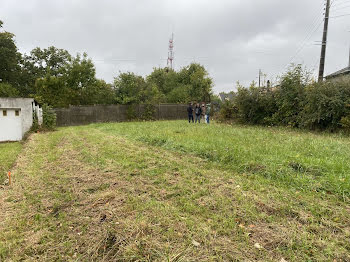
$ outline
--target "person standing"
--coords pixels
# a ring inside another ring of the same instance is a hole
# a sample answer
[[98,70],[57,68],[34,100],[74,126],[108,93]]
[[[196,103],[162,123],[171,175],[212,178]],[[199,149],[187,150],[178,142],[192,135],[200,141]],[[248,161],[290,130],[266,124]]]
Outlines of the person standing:
[[206,109],[206,123],[209,124],[210,122],[210,117],[211,107],[210,103],[208,103]]
[[194,122],[193,111],[192,103],[189,103],[189,105],[187,109],[189,122],[190,124],[192,119],[192,123]]
[[206,122],[206,118],[205,117],[206,113],[205,115],[206,107],[205,102],[202,102],[201,107],[201,111],[202,109],[201,116],[203,117],[201,117],[203,120],[205,124]]
[[198,123],[200,123],[200,119],[201,117],[202,111],[201,107],[199,103],[197,103],[195,109],[195,122],[196,124],[198,120]]

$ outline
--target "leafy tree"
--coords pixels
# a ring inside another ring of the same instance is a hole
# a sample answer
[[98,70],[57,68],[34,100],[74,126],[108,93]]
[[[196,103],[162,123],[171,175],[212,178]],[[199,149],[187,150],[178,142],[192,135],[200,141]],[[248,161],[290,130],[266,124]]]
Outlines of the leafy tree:
[[177,72],[173,70],[169,70],[168,68],[154,68],[153,72],[148,76],[147,77],[147,83],[151,83],[156,85],[161,93],[162,93],[166,96],[175,88],[178,86]]
[[[172,103],[187,103],[192,100],[191,94],[192,88],[192,86],[191,85],[187,85],[181,84],[175,88],[169,93],[167,98],[167,102]],[[195,100],[194,100],[192,101],[197,101]]]
[[42,128],[46,129],[47,130],[51,130],[55,129],[56,125],[56,114],[52,107],[46,104],[43,104],[42,108],[43,112],[43,121]]
[[89,104],[111,104],[115,103],[115,92],[113,89],[111,84],[107,84],[104,80],[101,80],[97,79],[93,87],[90,87],[88,91],[87,89],[86,95],[92,98],[93,102]]
[[115,78],[114,82],[116,97],[116,102],[122,104],[131,104],[138,103],[142,102],[142,93],[146,86],[146,82],[142,76],[138,76],[133,73],[129,72],[125,73],[121,73],[117,78]]
[[190,100],[197,101],[209,101],[212,94],[212,80],[209,76],[208,73],[202,65],[194,63],[184,68],[178,73],[179,77],[179,82],[184,85],[191,86],[191,88],[189,91],[189,96]]
[[152,84],[146,84],[144,89],[142,92],[141,98],[140,102],[144,103],[153,104],[158,104],[165,101],[165,96],[159,89],[157,85],[150,83]]
[[273,117],[273,122],[294,127],[298,127],[301,121],[299,113],[300,113],[304,105],[305,97],[305,87],[309,84],[311,80],[309,72],[303,69],[301,65],[292,65],[288,71],[282,76],[280,85],[276,92],[276,99],[277,111]]
[[311,129],[330,129],[335,130],[342,126],[345,117],[350,115],[350,80],[343,79],[339,81],[335,81],[319,83],[315,83],[308,86],[305,93],[306,93],[305,101],[303,109],[301,113],[301,126]]
[[23,54],[19,62],[20,66],[20,71],[18,77],[18,88],[22,96],[34,96],[36,91],[35,87],[35,83],[37,79],[42,79],[48,76],[60,77],[67,74],[68,67],[72,60],[71,56],[68,51],[51,46],[45,49],[42,49],[38,47],[32,50],[29,55]]
[[[16,45],[14,39],[14,34],[4,31],[0,31],[0,76],[0,81],[9,83],[16,87],[16,79],[18,68],[18,62],[20,58],[20,54],[18,53]],[[1,30],[3,23],[4,22],[0,21],[0,30]]]
[[35,76],[39,78],[40,77],[44,77],[47,75],[56,76],[60,76],[65,73],[66,73],[67,65],[69,65],[72,59],[72,58],[68,51],[63,49],[59,49],[53,46],[47,47],[49,48],[42,49],[38,47],[32,50],[29,56],[26,57],[27,63],[31,63],[30,69]]
[[19,96],[19,92],[13,87],[9,84],[5,83],[0,83],[0,97],[17,97]]
[[35,97],[38,102],[42,104],[46,103],[51,106],[56,108],[57,107],[66,107],[70,105],[71,90],[67,86],[65,82],[63,77],[51,76],[49,75],[44,78],[38,79],[35,86],[36,90],[36,94]]
[[82,57],[78,54],[71,62],[66,65],[64,70],[65,74],[63,76],[65,79],[66,84],[70,90],[70,105],[84,105],[93,104],[96,102],[95,99],[97,89],[96,86],[97,86],[96,71],[94,65],[91,60],[88,58],[85,52]]

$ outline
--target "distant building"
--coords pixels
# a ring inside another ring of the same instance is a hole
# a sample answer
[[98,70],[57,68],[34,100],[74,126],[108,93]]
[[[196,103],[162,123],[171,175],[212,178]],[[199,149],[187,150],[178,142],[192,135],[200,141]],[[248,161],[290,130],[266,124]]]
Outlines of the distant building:
[[344,77],[349,77],[350,79],[350,54],[349,57],[349,62],[348,66],[343,69],[340,70],[329,75],[325,77],[327,81],[328,80],[332,80],[337,79]]
[[219,94],[219,96],[222,102],[228,101],[232,100],[234,95],[233,92],[225,93],[223,92]]
[[327,79],[325,80],[330,80],[337,79],[341,77],[346,77],[344,76],[350,77],[350,64],[349,66],[336,72],[329,75],[325,77]]
[[35,114],[38,118],[38,122],[40,126],[42,123],[42,108],[34,99],[30,98],[0,98],[0,142],[9,141],[19,141],[23,139],[24,134],[30,130],[34,122]]

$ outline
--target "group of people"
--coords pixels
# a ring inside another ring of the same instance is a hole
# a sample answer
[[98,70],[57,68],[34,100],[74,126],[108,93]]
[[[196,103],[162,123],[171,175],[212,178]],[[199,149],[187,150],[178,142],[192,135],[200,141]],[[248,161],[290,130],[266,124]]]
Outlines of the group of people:
[[[207,104],[203,102],[201,105],[198,103],[197,102],[194,108],[192,103],[189,103],[189,105],[187,109],[188,115],[188,120],[190,124],[192,120],[192,123],[200,123],[202,117],[204,119],[205,123],[209,124],[210,122],[210,116],[211,110],[210,103]],[[194,117],[195,114],[195,119]]]

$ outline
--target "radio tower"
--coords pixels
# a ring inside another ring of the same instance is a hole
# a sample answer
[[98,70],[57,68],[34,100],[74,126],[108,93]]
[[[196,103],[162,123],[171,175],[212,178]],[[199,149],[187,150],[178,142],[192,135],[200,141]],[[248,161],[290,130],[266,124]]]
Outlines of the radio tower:
[[174,34],[172,34],[171,38],[169,40],[169,46],[168,53],[167,66],[168,68],[173,69],[174,51],[173,53],[174,45]]

